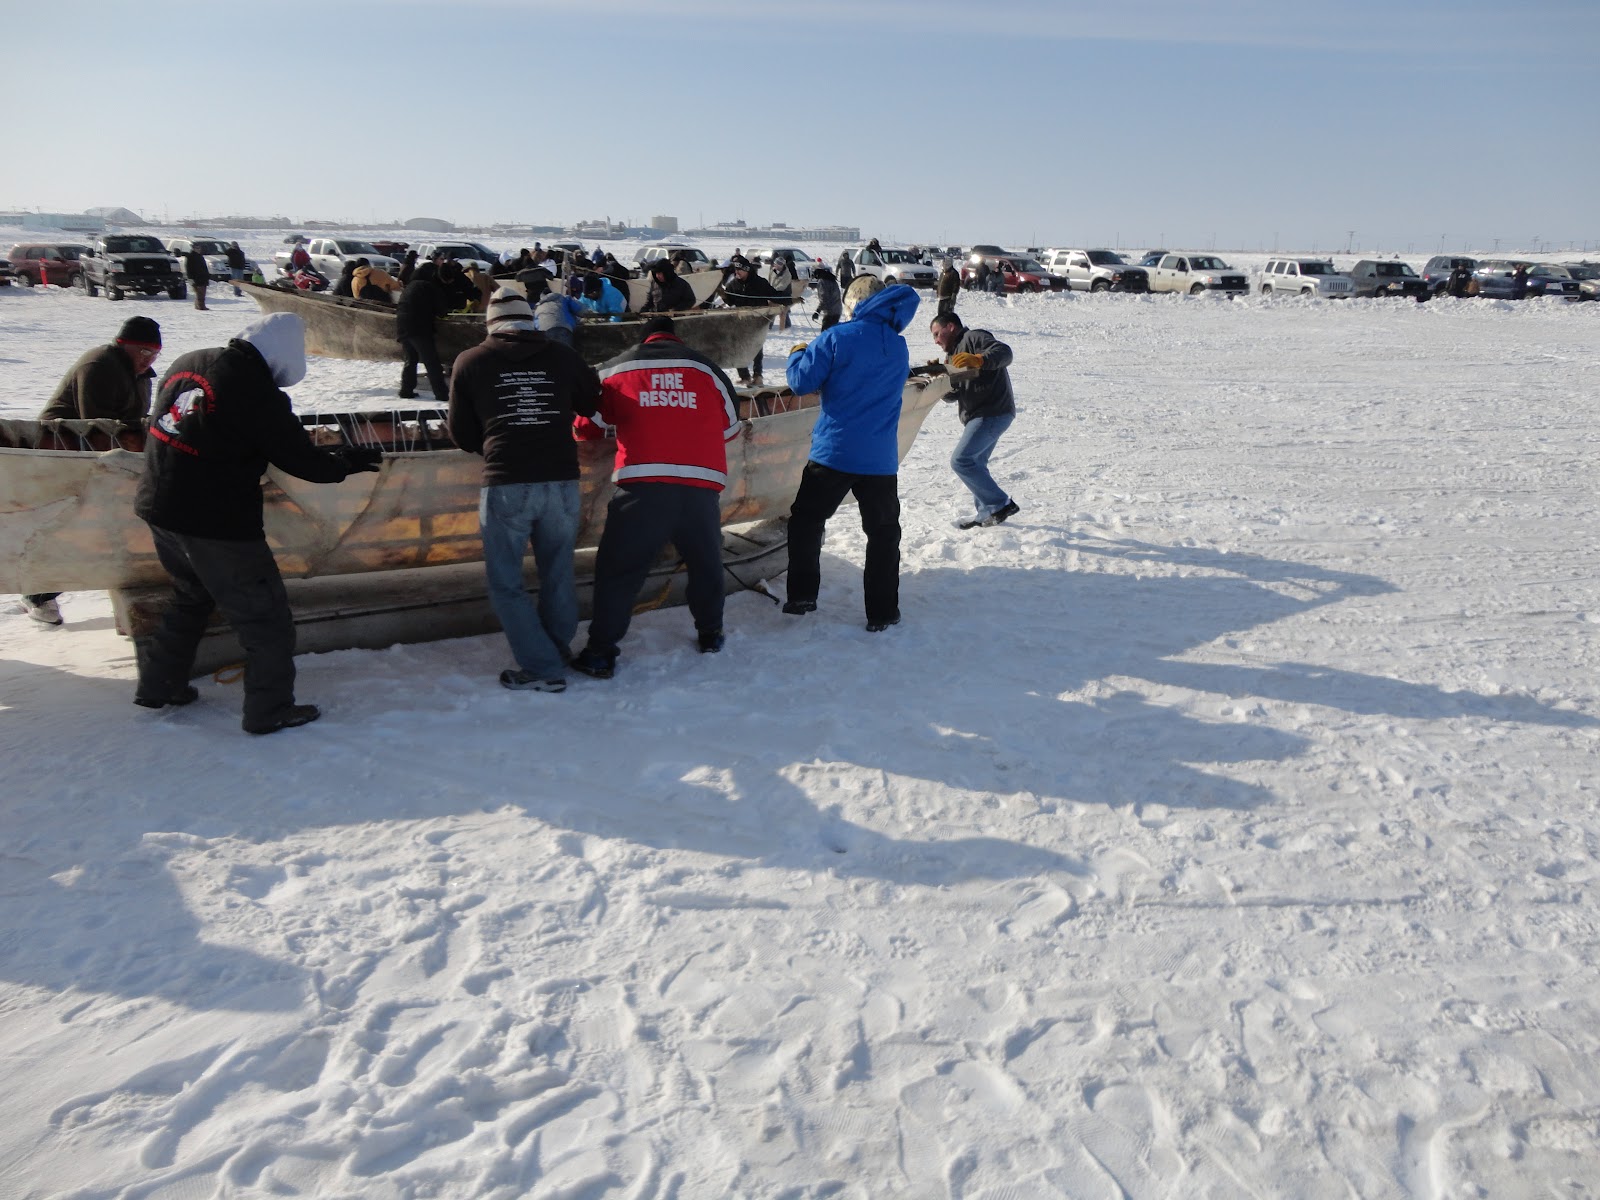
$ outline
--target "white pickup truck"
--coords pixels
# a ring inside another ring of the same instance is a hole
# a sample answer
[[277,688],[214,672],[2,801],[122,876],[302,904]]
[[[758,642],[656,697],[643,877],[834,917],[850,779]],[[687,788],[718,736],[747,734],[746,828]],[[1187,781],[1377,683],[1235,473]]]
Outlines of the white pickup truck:
[[[306,246],[313,267],[332,282],[338,280],[345,262],[365,258],[371,266],[392,274],[399,272],[400,264],[397,260],[378,251],[366,240],[343,238],[312,238]],[[288,268],[292,250],[283,250],[274,254],[274,261],[281,270]]]
[[1193,295],[1225,295],[1230,297],[1247,295],[1250,289],[1245,271],[1232,269],[1221,259],[1211,255],[1166,253],[1152,266],[1147,267],[1150,292],[1175,292]]

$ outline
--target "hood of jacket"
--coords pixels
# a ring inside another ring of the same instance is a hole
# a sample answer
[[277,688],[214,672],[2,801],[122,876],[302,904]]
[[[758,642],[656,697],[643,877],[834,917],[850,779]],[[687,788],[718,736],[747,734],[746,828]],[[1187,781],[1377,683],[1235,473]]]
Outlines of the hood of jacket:
[[888,324],[896,333],[902,333],[910,324],[920,303],[920,298],[914,288],[903,284],[895,284],[873,294],[857,304],[851,318],[855,321],[874,320]]
[[274,382],[280,388],[291,387],[306,376],[305,325],[303,319],[296,314],[279,312],[269,314],[242,330],[235,339],[252,345],[267,363]]
[[516,362],[524,362],[539,355],[555,344],[542,333],[530,330],[509,329],[497,331],[488,335],[483,344],[489,346],[497,353]]

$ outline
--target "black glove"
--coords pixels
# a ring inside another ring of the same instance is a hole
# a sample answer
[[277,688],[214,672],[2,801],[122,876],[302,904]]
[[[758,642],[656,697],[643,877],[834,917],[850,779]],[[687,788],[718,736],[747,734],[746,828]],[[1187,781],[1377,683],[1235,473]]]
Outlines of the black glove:
[[370,472],[379,471],[383,457],[382,451],[378,447],[345,446],[340,448],[339,452],[346,465],[347,473]]
[[820,308],[811,313],[814,320],[820,318],[821,314]]

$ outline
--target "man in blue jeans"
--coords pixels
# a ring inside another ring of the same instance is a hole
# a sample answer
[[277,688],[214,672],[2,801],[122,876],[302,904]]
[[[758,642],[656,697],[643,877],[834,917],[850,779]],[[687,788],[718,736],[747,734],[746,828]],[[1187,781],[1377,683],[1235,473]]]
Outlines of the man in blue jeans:
[[[599,377],[574,350],[534,330],[533,312],[522,294],[504,286],[491,298],[486,315],[488,333],[484,342],[457,357],[450,386],[449,423],[451,436],[460,448],[485,457],[479,515],[490,601],[510,645],[517,666],[502,671],[499,682],[510,690],[565,691],[564,672],[579,619],[573,556],[580,509],[579,461],[572,430],[574,415],[594,416],[600,395]],[[536,609],[523,584],[523,560],[531,542],[538,572],[539,597]]]
[[1007,368],[1012,360],[1012,349],[986,331],[966,328],[954,311],[937,315],[931,322],[932,337],[944,352],[954,386],[946,400],[957,403],[963,430],[951,459],[952,468],[974,497],[974,512],[953,522],[958,530],[1000,524],[1019,511],[1017,503],[994,481],[987,464],[996,444],[1015,419],[1015,402]]

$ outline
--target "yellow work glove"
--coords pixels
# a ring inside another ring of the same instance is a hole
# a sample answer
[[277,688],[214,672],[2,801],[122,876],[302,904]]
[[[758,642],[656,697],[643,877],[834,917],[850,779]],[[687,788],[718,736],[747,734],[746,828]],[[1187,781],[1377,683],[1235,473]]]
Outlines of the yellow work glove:
[[981,369],[984,363],[984,359],[982,355],[966,352],[952,355],[949,365],[959,370],[976,370]]
[[792,346],[788,353],[791,355],[802,352],[808,348],[808,343],[801,342]]

